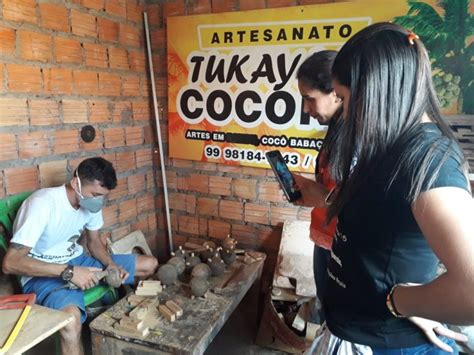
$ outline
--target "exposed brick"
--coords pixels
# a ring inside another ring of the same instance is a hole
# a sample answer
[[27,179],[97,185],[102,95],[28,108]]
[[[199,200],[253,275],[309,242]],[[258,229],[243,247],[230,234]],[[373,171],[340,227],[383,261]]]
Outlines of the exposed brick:
[[68,15],[68,9],[64,5],[47,3],[40,3],[39,6],[40,10],[41,22],[41,26],[48,29],[60,31],[65,32],[69,32],[70,26],[69,28]]
[[251,179],[234,179],[233,184],[233,195],[239,197],[252,200],[255,200],[256,198],[257,193],[256,192],[257,180]]
[[267,205],[263,205],[252,203],[248,203],[246,204],[245,205],[245,221],[248,222],[258,223],[268,225],[269,223],[269,206]]
[[116,163],[116,168],[119,173],[126,172],[132,170],[134,170],[136,167],[135,155],[133,151],[129,151],[131,152],[117,152],[116,155],[117,165]]
[[236,239],[239,243],[238,247],[242,247],[241,243],[245,246],[254,246],[257,240],[258,240],[257,235],[257,228],[251,225],[247,225],[233,224],[231,233],[232,237]]
[[31,120],[31,125],[51,125],[58,124],[60,119],[59,110],[59,103],[54,100],[31,100],[29,103],[30,112]]
[[120,96],[121,90],[121,79],[119,75],[103,72],[99,72],[99,91],[100,95],[109,96]]
[[153,196],[149,194],[145,195],[137,198],[137,213],[140,214],[147,212],[153,211],[154,213],[155,209],[155,202]]
[[240,10],[241,11],[253,10],[258,9],[263,9],[266,7],[265,0],[239,0]]
[[217,171],[217,165],[216,163],[200,162],[195,162],[196,169],[204,171]]
[[148,121],[151,117],[150,108],[150,103],[146,101],[139,101],[137,102],[132,102],[133,118],[133,120],[137,121],[144,120]]
[[57,37],[54,39],[55,45],[55,56],[56,62],[61,63],[82,63],[82,52],[81,43],[76,40],[65,38]]
[[106,101],[89,101],[88,105],[90,114],[89,121],[92,123],[97,123],[108,122],[112,119],[110,111],[108,102]]
[[[99,91],[99,81],[97,72],[91,71],[85,71],[76,70],[73,71],[74,85],[74,93],[81,95],[98,95]],[[98,74],[101,75],[102,73]]]
[[7,64],[6,66],[8,74],[8,87],[10,91],[17,92],[26,92],[30,93],[37,92],[41,92],[42,88],[42,76],[41,69],[38,67],[29,66],[25,65],[11,64]]
[[126,77],[122,77],[122,95],[125,96],[141,96],[140,93],[140,78],[137,76],[124,76]]
[[150,230],[149,226],[148,225],[148,217],[146,216],[142,218],[140,218],[136,221],[138,222],[132,223],[132,230],[134,231],[139,230],[145,233]]
[[50,187],[59,186],[67,182],[67,160],[60,160],[58,161],[54,161],[41,163],[39,166],[40,184],[42,188],[46,187]]
[[299,221],[300,220],[305,221],[310,221],[311,219],[311,208],[299,208],[297,217]]
[[178,219],[179,232],[186,233],[192,233],[196,234],[198,232],[199,228],[199,220],[197,217],[187,216],[179,216]]
[[189,16],[190,15],[195,14],[207,14],[211,12],[211,0],[196,0],[191,3],[187,6]]
[[214,176],[210,176],[209,179],[209,193],[212,194],[218,195],[229,196],[231,195],[231,188],[232,178],[228,177]]
[[135,199],[131,199],[120,203],[119,208],[119,222],[122,223],[130,220],[137,217],[137,200]]
[[263,176],[261,177],[267,176],[267,171],[268,169],[257,168],[247,167],[241,167],[241,173],[244,175]]
[[242,169],[240,166],[236,166],[219,164],[217,167],[219,172],[229,173],[242,174]]
[[157,26],[161,26],[162,22],[162,9],[161,4],[154,4],[151,3],[147,4],[146,9],[149,25],[151,27]]
[[237,11],[238,7],[237,0],[229,0],[225,1],[219,0],[211,0],[212,12],[215,13],[226,12],[230,12]]
[[36,0],[3,0],[3,16],[5,20],[19,21],[21,22],[23,21],[33,23],[37,23],[36,10]]
[[71,9],[71,15],[72,33],[76,35],[81,36],[97,37],[96,24],[96,20],[95,16],[85,13],[79,11],[75,9]]
[[194,168],[194,162],[190,160],[172,159],[172,163],[174,167],[178,168],[182,168],[189,169]]
[[130,66],[130,70],[144,73],[146,68],[145,63],[145,55],[143,51],[141,50],[131,50],[129,53],[129,58]]
[[221,221],[215,220],[209,220],[208,223],[208,234],[211,238],[224,239],[230,234],[231,225],[229,223]]
[[137,127],[126,127],[125,130],[125,142],[127,146],[130,145],[141,145],[144,143],[143,134],[143,128],[139,126],[135,126]]
[[133,175],[128,177],[128,190],[130,195],[133,195],[145,190],[145,175]]
[[28,60],[32,60],[44,62],[52,62],[52,40],[51,36],[29,31],[18,31],[18,35],[19,39],[21,58]]
[[140,5],[137,0],[127,0],[126,3],[127,15],[127,19],[130,21],[142,24],[142,20],[143,6]]
[[123,128],[109,128],[104,130],[104,147],[107,148],[111,148],[123,146],[125,143],[124,132]]
[[197,210],[198,214],[203,215],[217,216],[218,214],[218,204],[219,200],[210,198],[206,198],[202,197],[204,198],[198,198],[197,201]]
[[117,16],[121,17],[126,18],[126,1],[124,0],[106,0],[106,6],[105,8],[107,13]]
[[111,206],[106,206],[103,210],[104,228],[110,227],[116,225],[119,221],[118,217],[119,213],[119,209],[117,205],[109,205]]
[[121,239],[127,235],[130,234],[131,231],[129,223],[124,226],[118,227],[113,229],[111,233],[111,237],[113,241]]
[[73,82],[72,71],[66,68],[51,68],[44,71],[45,91],[51,94],[68,94],[72,93]]
[[205,193],[209,193],[209,191],[210,185],[209,187],[210,178],[208,175],[196,174],[190,174],[190,175],[187,179],[187,184],[188,190]]
[[260,182],[259,187],[259,199],[262,200],[273,202],[285,202],[284,195],[284,194],[279,185],[277,182]]
[[31,158],[49,155],[51,152],[48,136],[48,134],[44,132],[32,132],[30,133],[23,133],[18,135],[19,153],[19,158]]
[[110,68],[115,69],[128,70],[129,68],[128,58],[128,54],[127,50],[120,48],[112,47],[108,49],[109,57]]
[[270,210],[271,214],[271,225],[275,225],[282,224],[287,220],[293,221],[297,219],[297,209],[293,207],[289,208],[287,208],[272,206]]
[[[174,210],[178,210],[193,213],[189,211],[191,210],[195,210],[196,199],[195,196],[193,196],[181,193],[170,193],[169,196],[169,200],[170,208]],[[188,197],[193,197],[192,201],[194,204],[193,206],[189,206],[190,200],[188,200]]]
[[128,187],[127,180],[126,178],[122,178],[117,180],[117,184],[116,188],[111,191],[109,195],[109,200],[115,200],[123,197],[128,195]]
[[143,167],[146,166],[152,166],[153,160],[152,150],[149,148],[144,148],[146,149],[141,149],[136,151],[135,153],[136,159],[136,164],[137,168]]
[[15,134],[9,133],[0,133],[0,161],[17,159],[18,157],[18,152],[17,147],[16,138]]
[[87,8],[99,11],[104,9],[104,0],[81,0],[81,5]]
[[27,103],[26,99],[21,99],[0,97],[0,126],[28,125],[28,114]]
[[284,7],[288,7],[297,5],[296,2],[296,0],[267,0],[267,7],[269,8]]
[[244,212],[244,205],[242,202],[234,201],[221,200],[219,206],[219,216],[223,218],[226,218],[238,220],[243,220]]
[[150,191],[154,189],[156,185],[154,174],[153,172],[149,171],[146,175],[146,182],[147,184],[146,189]]
[[4,83],[4,68],[3,64],[0,64],[0,93],[1,93],[7,90],[6,89]]
[[130,122],[132,119],[132,104],[129,102],[114,102],[114,104],[112,112],[112,120],[115,122]]
[[7,195],[13,195],[17,194],[21,192],[38,190],[39,186],[38,175],[38,170],[36,166],[30,166],[32,167],[17,168],[13,168],[5,169],[4,172],[5,178],[4,182],[6,186],[6,191]]
[[73,130],[54,131],[53,136],[54,134],[54,145],[53,149],[55,154],[59,154],[70,153],[78,151],[79,147],[78,146],[79,135],[79,131],[75,129],[71,129]]
[[[152,30],[150,33],[152,48],[162,48],[166,47],[166,29],[164,28],[159,28]],[[158,55],[154,54],[155,58]]]
[[98,17],[97,21],[98,27],[98,31],[99,39],[104,41],[117,42],[118,42],[119,34],[119,23],[113,21],[108,19]]
[[87,116],[87,101],[77,100],[63,100],[62,104],[63,108],[63,113],[64,123],[82,123],[88,121]]
[[140,47],[140,33],[138,29],[132,26],[121,23],[120,25],[119,36],[119,43],[123,45],[124,46],[136,47]]
[[16,31],[13,29],[1,26],[0,29],[0,55],[12,55],[15,53],[16,43],[15,45],[16,39]]
[[99,44],[89,43],[84,43],[85,57],[85,62],[86,66],[91,67],[95,67],[106,68],[108,67],[107,48]]
[[174,0],[176,1],[164,3],[162,6],[163,15],[162,13],[164,23],[168,22],[167,21],[167,17],[172,16],[178,16],[185,15],[185,1],[183,0]]
[[96,127],[96,135],[95,139],[91,142],[88,143],[84,141],[80,138],[79,146],[79,150],[81,151],[86,150],[96,150],[101,149],[103,148],[103,144],[102,133],[99,128],[98,130]]

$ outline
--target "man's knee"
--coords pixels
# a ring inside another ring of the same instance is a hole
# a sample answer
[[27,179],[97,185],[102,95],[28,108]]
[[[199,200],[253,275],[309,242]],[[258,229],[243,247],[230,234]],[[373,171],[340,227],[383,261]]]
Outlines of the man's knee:
[[68,339],[72,339],[80,337],[82,325],[81,322],[81,312],[79,308],[75,306],[68,306],[60,310],[73,315],[73,321],[69,323],[63,328],[61,330],[61,336]]
[[144,255],[137,257],[137,271],[139,270],[141,274],[145,277],[151,276],[155,273],[158,266],[158,261],[155,257],[151,256],[142,256]]

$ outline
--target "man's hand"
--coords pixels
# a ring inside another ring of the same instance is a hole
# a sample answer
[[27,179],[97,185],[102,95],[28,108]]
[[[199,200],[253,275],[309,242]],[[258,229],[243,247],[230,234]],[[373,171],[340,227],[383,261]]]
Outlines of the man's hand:
[[451,330],[445,327],[440,323],[435,321],[419,317],[409,317],[408,319],[413,323],[420,328],[432,344],[445,351],[452,353],[453,349],[448,345],[438,338],[438,335],[453,339],[453,340],[465,342],[469,339],[465,335]]
[[120,276],[122,280],[122,283],[128,278],[129,274],[125,269],[118,265],[113,262],[110,262],[107,267],[106,270],[114,269],[118,269],[120,273]]
[[70,281],[82,290],[85,290],[94,287],[99,281],[96,274],[97,272],[102,271],[100,268],[92,267],[88,267],[74,266],[73,279]]

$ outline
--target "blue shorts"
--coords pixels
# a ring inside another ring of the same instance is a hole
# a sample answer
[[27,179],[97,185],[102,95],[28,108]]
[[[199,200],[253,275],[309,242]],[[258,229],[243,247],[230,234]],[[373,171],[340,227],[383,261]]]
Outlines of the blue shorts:
[[[84,323],[87,317],[84,300],[84,291],[79,289],[73,290],[61,287],[65,285],[65,281],[58,277],[53,278],[49,277],[33,277],[22,288],[23,293],[36,293],[36,303],[47,307],[60,310],[69,306],[77,306],[81,311],[81,323]],[[136,254],[119,254],[117,255],[111,255],[113,262],[125,269],[130,274],[124,283],[128,284],[133,284],[135,275],[136,263]],[[104,268],[104,265],[94,258],[84,253],[82,255],[73,259],[68,262],[69,265],[76,266]]]

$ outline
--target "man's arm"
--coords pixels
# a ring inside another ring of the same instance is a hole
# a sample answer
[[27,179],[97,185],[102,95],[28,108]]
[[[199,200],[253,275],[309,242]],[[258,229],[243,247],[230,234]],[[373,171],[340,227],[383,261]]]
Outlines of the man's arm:
[[[13,274],[26,276],[47,277],[59,277],[66,267],[66,264],[59,264],[43,262],[28,256],[28,254],[31,248],[17,243],[11,243],[3,261],[2,269],[5,274]],[[101,269],[89,267],[74,266],[74,273],[71,282],[83,290],[93,287],[98,283],[96,272],[101,271]]]
[[2,269],[5,274],[10,274],[45,277],[56,277],[60,276],[61,272],[65,269],[66,265],[60,264],[47,263],[28,256],[28,254],[31,248],[21,244],[15,243],[11,243],[3,261]]

